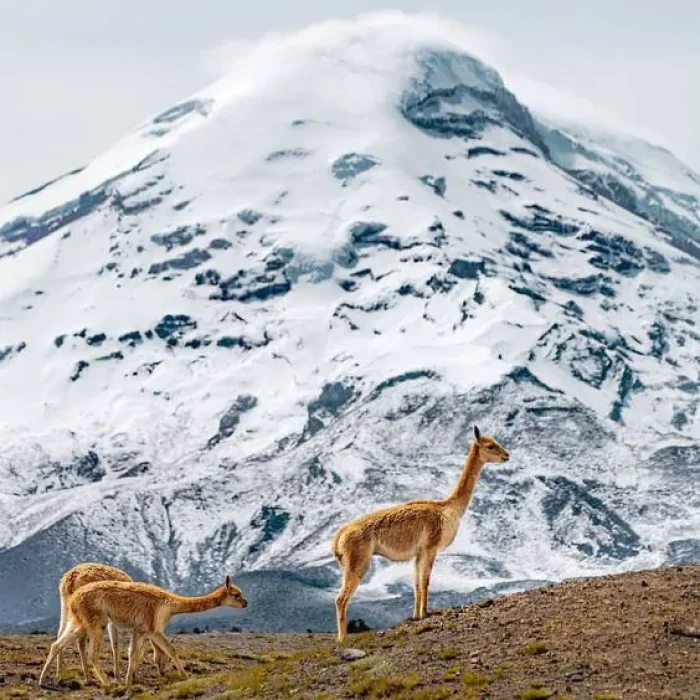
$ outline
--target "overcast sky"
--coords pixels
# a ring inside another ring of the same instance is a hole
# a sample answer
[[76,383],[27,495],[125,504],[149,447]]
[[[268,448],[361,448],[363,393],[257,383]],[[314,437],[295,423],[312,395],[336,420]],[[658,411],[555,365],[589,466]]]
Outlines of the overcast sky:
[[559,0],[438,0],[429,3],[412,0],[391,0],[379,4],[365,0],[254,0],[119,0],[113,3],[96,0],[0,0],[0,203],[66,171],[84,164],[146,117],[211,82],[220,68],[211,49],[237,39],[254,39],[270,31],[292,30],[329,17],[346,17],[380,9],[435,12],[483,29],[499,37],[505,68],[577,94],[642,127],[646,127],[666,137],[679,157],[700,171],[700,51],[699,46],[700,4],[692,0],[589,0],[576,4]]

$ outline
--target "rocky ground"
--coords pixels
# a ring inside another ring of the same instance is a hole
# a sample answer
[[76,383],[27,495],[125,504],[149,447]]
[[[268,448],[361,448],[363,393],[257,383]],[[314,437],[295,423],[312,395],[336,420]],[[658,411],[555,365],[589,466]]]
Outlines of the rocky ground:
[[[267,698],[387,698],[436,700],[451,698],[536,700],[540,699],[633,700],[698,700],[700,696],[700,566],[684,566],[571,582],[435,613],[422,622],[407,622],[394,629],[352,635],[348,649],[338,650],[331,635],[311,634],[282,635],[223,633],[177,635],[175,641],[190,675],[185,681],[171,675],[158,680],[149,657],[144,663],[138,685],[129,693],[117,683],[106,690],[80,682],[74,651],[66,659],[69,669],[50,689],[40,689],[35,685],[51,639],[44,635],[9,636],[0,638],[0,700],[15,698],[92,698],[130,696],[136,700]],[[103,662],[110,667],[106,649]]]

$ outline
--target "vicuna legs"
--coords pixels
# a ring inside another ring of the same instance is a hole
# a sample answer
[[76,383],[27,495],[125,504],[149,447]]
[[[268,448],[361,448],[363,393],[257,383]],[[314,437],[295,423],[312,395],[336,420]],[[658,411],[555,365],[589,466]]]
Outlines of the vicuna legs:
[[343,643],[347,635],[347,608],[350,600],[360,583],[369,565],[371,557],[371,552],[368,548],[363,551],[346,552],[343,556],[342,562],[344,566],[343,573],[343,584],[336,600],[337,617],[338,639],[339,643]]
[[109,638],[113,659],[114,679],[118,681],[119,675],[119,632],[115,625],[110,621],[107,626],[107,630]]
[[163,634],[159,632],[147,633],[147,635],[154,645],[170,658],[177,671],[185,677],[187,674],[182,663],[179,658],[176,651],[173,646]]
[[417,575],[419,580],[418,584],[419,588],[419,599],[417,603],[419,610],[418,618],[421,619],[427,616],[428,606],[428,592],[430,581],[431,572],[437,555],[437,549],[432,550],[426,550],[420,553],[416,560]]
[[39,682],[39,686],[43,685],[45,676],[49,667],[56,657],[71,643],[83,635],[84,635],[83,629],[79,627],[66,626],[60,637],[51,646],[49,655],[40,675]]
[[[60,638],[65,628],[67,620],[67,610],[66,601],[62,598],[60,602],[60,618],[59,629],[57,635],[57,639]],[[57,676],[60,675],[62,668],[62,656],[60,652],[56,656],[56,670]]]
[[89,665],[93,673],[101,685],[106,686],[109,682],[100,665],[100,656],[103,639],[104,630],[101,626],[89,630]]
[[141,660],[143,649],[143,633],[138,630],[134,629],[132,635],[128,650],[128,666],[125,680],[127,687],[132,684],[135,672]]
[[87,636],[81,636],[78,640],[78,650],[80,658],[82,672],[85,681],[88,681],[87,649]]

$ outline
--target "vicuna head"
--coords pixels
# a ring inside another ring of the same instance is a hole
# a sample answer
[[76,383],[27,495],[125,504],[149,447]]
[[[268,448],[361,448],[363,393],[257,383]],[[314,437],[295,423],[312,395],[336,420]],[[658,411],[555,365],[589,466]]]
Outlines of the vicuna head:
[[230,576],[226,576],[225,587],[226,593],[222,605],[223,606],[235,608],[247,608],[248,603],[240,589],[232,583]]
[[504,448],[494,439],[487,435],[482,435],[478,427],[475,424],[474,429],[475,446],[478,451],[481,463],[503,463],[509,460],[509,452]]

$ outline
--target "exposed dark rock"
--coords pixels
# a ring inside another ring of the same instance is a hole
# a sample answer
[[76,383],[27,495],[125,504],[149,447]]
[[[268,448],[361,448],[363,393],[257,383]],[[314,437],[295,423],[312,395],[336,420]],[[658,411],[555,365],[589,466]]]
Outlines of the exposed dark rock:
[[669,274],[671,270],[670,264],[666,258],[659,252],[645,246],[644,250],[644,254],[647,265],[649,269],[660,274]]
[[130,216],[134,216],[142,213],[162,203],[163,197],[156,196],[149,199],[134,199],[132,195],[125,197],[118,192],[116,192],[112,195],[111,206],[121,214]]
[[124,359],[124,354],[120,351],[114,351],[108,355],[98,357],[96,361],[122,360]]
[[406,382],[419,380],[422,379],[437,380],[441,377],[437,373],[431,370],[413,370],[390,378],[383,381],[374,388],[369,397],[373,401],[384,391]]
[[485,272],[485,261],[481,259],[470,260],[466,259],[456,259],[451,262],[448,271],[451,274],[462,279],[470,279],[475,280],[479,278],[479,276]]
[[[498,73],[472,57],[455,52],[445,51],[426,51],[419,58],[421,66],[421,76],[413,80],[402,97],[401,112],[406,119],[417,127],[436,137],[477,139],[481,137],[489,127],[506,125],[548,154],[548,150],[531,115],[506,88]],[[465,73],[478,77],[481,86],[465,85],[458,80]],[[436,89],[435,85],[445,85],[445,76],[451,76],[454,85]]]
[[150,462],[142,462],[128,468],[120,474],[119,473],[119,478],[129,478],[143,475],[149,472],[152,466]]
[[171,124],[196,111],[203,116],[209,115],[214,100],[191,99],[178,104],[157,115],[153,120],[154,124]]
[[81,360],[76,363],[74,371],[70,378],[70,380],[74,382],[78,380],[85,369],[89,366],[89,362]]
[[539,309],[541,305],[547,301],[547,298],[540,294],[536,291],[528,287],[523,287],[511,284],[509,287],[511,290],[523,296],[526,296],[534,301],[535,309]]
[[161,340],[165,340],[171,345],[177,345],[182,336],[186,331],[196,329],[197,323],[190,316],[182,314],[176,315],[166,314],[154,328],[155,332]]
[[628,277],[634,277],[644,269],[644,259],[642,250],[631,241],[619,235],[607,236],[595,230],[591,230],[580,234],[579,239],[591,242],[586,249],[596,253],[589,261],[591,265],[603,270],[611,270]]
[[292,149],[284,149],[272,152],[266,158],[267,162],[271,162],[288,159],[294,159],[305,158],[311,155],[311,151],[301,148],[296,148]]
[[231,437],[235,432],[243,414],[252,410],[257,406],[257,398],[250,395],[239,395],[220,419],[218,432],[208,441],[207,446],[211,448],[217,445],[223,440]]
[[307,408],[309,417],[305,426],[302,440],[306,440],[314,435],[324,427],[327,421],[337,417],[347,404],[355,398],[356,394],[355,389],[340,382],[335,382],[324,385],[318,398],[310,402]]
[[537,153],[527,148],[521,147],[511,147],[511,151],[515,153],[524,154],[537,158],[541,157]]
[[188,270],[196,267],[211,259],[211,254],[205,250],[196,248],[185,253],[181,256],[164,261],[159,263],[155,263],[150,266],[148,273],[152,275],[157,275],[169,270]]
[[258,347],[262,347],[268,344],[271,340],[266,331],[262,340],[253,340],[245,337],[223,336],[217,340],[217,346],[229,349],[240,348],[247,351]]
[[549,525],[553,540],[558,544],[564,546],[573,546],[585,555],[623,560],[637,555],[643,549],[640,538],[625,521],[599,499],[588,492],[585,488],[563,476],[547,477],[539,475],[538,479],[549,489],[542,501],[544,515]]
[[574,224],[565,222],[559,218],[545,215],[542,211],[547,211],[542,208],[533,208],[534,212],[532,216],[529,220],[520,218],[505,210],[500,210],[500,214],[512,225],[535,233],[551,232],[561,236],[571,236],[575,234],[579,231],[579,227]]
[[378,161],[372,156],[354,153],[349,153],[342,156],[332,163],[331,169],[335,177],[341,181],[348,182],[360,174],[369,170],[378,165]]
[[129,347],[135,347],[143,342],[143,338],[141,332],[137,330],[123,334],[124,335],[119,336],[118,341],[129,345]]
[[385,237],[380,237],[380,234],[387,229],[387,225],[380,222],[356,222],[350,229],[350,233],[351,239],[354,244],[359,246],[364,245],[373,245],[383,241]]
[[355,395],[355,390],[351,387],[338,382],[323,385],[321,393],[318,398],[308,404],[308,409],[310,413],[315,413],[323,411],[327,412],[336,417],[340,411]]
[[340,266],[347,269],[354,267],[358,261],[358,255],[354,248],[350,243],[336,250],[333,254],[333,261]]
[[90,215],[109,199],[108,187],[112,180],[95,189],[84,193],[79,197],[49,211],[36,218],[20,217],[11,221],[0,227],[0,241],[6,241],[10,243],[21,242],[28,246],[59,229]]
[[632,394],[640,391],[644,388],[641,382],[634,374],[631,368],[625,364],[618,386],[617,396],[609,416],[611,420],[622,423],[622,414],[623,408],[627,406],[629,398]]
[[280,276],[273,273],[251,276],[247,270],[241,270],[228,279],[218,282],[219,292],[211,295],[211,299],[224,301],[235,300],[246,303],[253,301],[264,301],[273,297],[283,295],[290,291],[291,284],[284,274]]
[[245,290],[237,299],[242,302],[256,301],[264,301],[270,298],[283,295],[290,291],[291,285],[287,280],[279,282],[275,282],[271,284],[265,284],[257,288]]
[[221,238],[216,238],[211,241],[209,245],[210,249],[217,250],[223,250],[228,249],[232,246],[231,242],[225,239]]
[[207,271],[197,273],[195,276],[195,283],[198,285],[205,285],[217,286],[221,283],[222,279],[221,274],[217,270],[211,269],[205,270]]
[[435,293],[447,293],[456,285],[456,281],[443,273],[437,273],[430,277],[427,282],[427,286]]
[[340,280],[339,285],[344,291],[349,292],[355,291],[357,288],[357,282],[353,280]]
[[522,181],[526,179],[522,174],[515,172],[503,170],[496,170],[492,171],[495,176],[517,181]]
[[251,226],[255,225],[263,216],[261,213],[251,209],[245,209],[238,212],[237,216],[239,220],[248,225]]
[[86,338],[86,343],[91,346],[101,346],[106,339],[106,335],[103,333],[99,333],[92,336]]
[[283,532],[291,518],[290,514],[284,510],[276,506],[263,506],[260,513],[251,521],[251,527],[262,531],[257,541],[249,549],[249,554],[254,554],[263,550],[267,544],[276,538]]
[[174,248],[184,246],[190,243],[196,237],[206,234],[206,227],[199,225],[193,226],[181,226],[171,231],[162,233],[156,234],[151,237],[151,241],[160,246],[164,247],[169,251]]
[[488,181],[480,180],[472,180],[472,183],[478,187],[486,190],[492,193],[495,193],[497,189],[497,183],[493,180]]
[[265,269],[268,271],[275,271],[284,268],[294,257],[294,252],[291,248],[281,247],[274,250],[265,260]]
[[615,292],[611,285],[612,280],[606,276],[599,274],[586,277],[573,279],[565,278],[549,278],[552,283],[559,289],[577,294],[581,296],[594,296],[600,294],[607,297],[615,297]]
[[428,186],[439,196],[444,198],[446,191],[446,179],[442,176],[437,177],[430,175],[423,175],[419,180]]
[[65,341],[66,336],[65,334],[61,334],[54,339],[54,343],[55,347],[59,348],[62,347]]
[[650,354],[657,359],[662,359],[669,349],[668,332],[665,326],[657,320],[655,322],[647,333],[647,335],[652,342],[652,346]]
[[681,431],[691,422],[687,415],[684,411],[676,411],[672,417],[671,424],[676,430]]
[[81,480],[91,482],[98,482],[102,480],[107,472],[101,464],[99,456],[93,451],[89,451],[87,454],[75,460],[75,470],[77,475]]
[[476,146],[468,149],[467,154],[467,158],[472,158],[484,155],[503,156],[506,154],[501,151],[485,146]]
[[460,210],[456,210],[452,212],[454,216],[460,219],[464,219],[464,213]]

